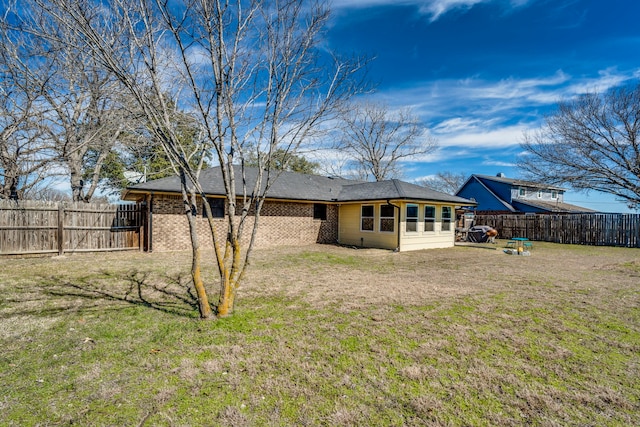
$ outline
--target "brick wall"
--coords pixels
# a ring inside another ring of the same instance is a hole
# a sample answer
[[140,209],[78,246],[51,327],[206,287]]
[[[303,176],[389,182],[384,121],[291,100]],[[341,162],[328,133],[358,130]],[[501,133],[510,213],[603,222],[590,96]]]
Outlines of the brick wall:
[[[313,218],[314,203],[273,202],[265,202],[262,208],[256,240],[255,247],[263,247],[305,245],[313,243],[333,243],[337,241],[338,225],[338,208],[334,205],[327,205],[327,220],[318,220]],[[152,228],[153,251],[183,250],[191,247],[187,218],[185,217],[183,204],[180,196],[155,196],[153,201]],[[201,207],[199,204],[196,220],[198,234],[202,248],[212,248],[212,241],[207,220],[202,217]],[[225,238],[227,218],[214,219],[218,237]],[[247,220],[242,242],[247,243],[254,223],[254,216],[250,215]]]

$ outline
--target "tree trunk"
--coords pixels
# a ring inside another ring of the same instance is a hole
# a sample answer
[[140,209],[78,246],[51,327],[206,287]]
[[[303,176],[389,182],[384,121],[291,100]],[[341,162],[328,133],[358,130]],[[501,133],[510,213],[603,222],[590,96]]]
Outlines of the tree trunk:
[[12,163],[9,167],[5,166],[4,169],[4,182],[2,186],[2,191],[0,197],[1,200],[3,198],[8,199],[16,199],[20,198],[18,194],[18,185],[19,181],[18,173],[16,169]]
[[70,176],[70,182],[72,194],[72,199],[74,202],[85,201],[83,195],[83,189],[84,183],[80,174],[72,169]]
[[232,254],[232,250],[236,248],[230,240],[231,240],[233,236],[229,234],[227,241],[225,251],[225,256],[223,262],[220,276],[221,278],[220,295],[217,310],[217,316],[221,318],[229,316],[233,311],[233,305],[235,293],[235,285],[232,277],[233,265],[229,267],[229,255]]
[[[97,188],[100,181],[101,170],[104,163],[109,154],[110,150],[103,147],[96,162],[91,178],[91,182],[87,191],[85,195],[84,194],[84,199],[88,202],[92,197]],[[113,145],[115,145],[115,140],[117,137],[117,133],[116,136],[112,139],[114,139]]]
[[181,178],[183,201],[185,205],[185,212],[188,221],[192,248],[192,260],[191,273],[192,279],[196,293],[199,311],[201,319],[209,319],[213,317],[213,313],[210,305],[202,277],[201,272],[201,256],[195,220],[197,213],[195,202],[195,194],[191,191],[191,197],[187,194],[186,185],[186,177],[182,171]]
[[224,278],[221,284],[221,288],[220,299],[217,308],[217,317],[222,318],[229,316],[233,311],[234,290],[230,280],[228,278]]
[[[198,307],[201,319],[208,319],[212,318],[213,314],[201,276],[201,256],[199,247],[193,246],[192,249],[192,265],[191,272],[192,278],[196,292],[198,303]],[[191,225],[194,219],[190,219],[190,229],[192,228]]]
[[[66,161],[70,174],[70,183],[72,194],[72,198],[73,202],[88,202],[85,197],[84,192],[83,167],[82,164],[85,150],[74,150],[66,155],[64,160]],[[72,146],[78,144],[71,144]]]

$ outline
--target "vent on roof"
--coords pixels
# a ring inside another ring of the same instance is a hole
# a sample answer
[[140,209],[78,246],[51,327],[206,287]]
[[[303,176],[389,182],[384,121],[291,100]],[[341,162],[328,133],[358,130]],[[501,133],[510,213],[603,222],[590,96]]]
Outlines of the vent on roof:
[[506,176],[503,172],[499,172],[496,176],[500,178],[505,178]]

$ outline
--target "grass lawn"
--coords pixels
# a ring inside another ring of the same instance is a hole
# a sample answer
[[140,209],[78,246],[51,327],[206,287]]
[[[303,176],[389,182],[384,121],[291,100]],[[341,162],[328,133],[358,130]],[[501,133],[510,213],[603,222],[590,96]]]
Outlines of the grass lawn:
[[[114,425],[119,426],[288,426],[292,425],[363,426],[511,426],[623,426],[640,425],[640,250],[536,243],[531,257],[511,256],[492,248],[462,247],[405,253],[320,246],[257,251],[245,287],[240,290],[235,315],[223,320],[200,322],[189,280],[189,253],[118,253],[73,255],[59,258],[1,259],[0,273],[0,426]],[[212,283],[210,293],[214,300],[217,289]]]

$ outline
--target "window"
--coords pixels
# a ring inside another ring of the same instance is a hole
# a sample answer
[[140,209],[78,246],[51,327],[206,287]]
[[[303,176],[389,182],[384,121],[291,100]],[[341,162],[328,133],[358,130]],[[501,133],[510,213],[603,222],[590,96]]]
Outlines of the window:
[[315,219],[322,220],[326,220],[327,218],[327,205],[325,204],[321,204],[315,203],[314,206],[313,218]]
[[370,205],[363,205],[361,208],[361,231],[374,231],[374,206]]
[[558,197],[558,195],[557,190],[556,192],[555,190],[551,192],[551,198],[553,199],[557,199]]
[[[207,198],[210,206],[213,218],[224,218],[225,214],[225,200],[227,199],[221,198]],[[206,211],[204,207],[204,202],[203,204],[203,217],[206,217]]]
[[542,198],[543,194],[543,191],[542,190],[538,190],[537,195],[538,198]]
[[450,231],[451,229],[452,211],[451,207],[446,206],[442,206],[442,226],[441,230],[444,231]]
[[418,206],[414,204],[408,204],[406,207],[406,232],[417,232],[418,210]]
[[521,187],[520,187],[518,192],[519,196],[524,196],[526,195],[526,191],[525,188]]
[[380,207],[380,229],[379,227],[380,232],[394,232],[395,226],[395,207],[391,205],[387,204]]
[[427,205],[426,207],[425,205],[424,215],[425,231],[435,231],[436,207]]

